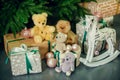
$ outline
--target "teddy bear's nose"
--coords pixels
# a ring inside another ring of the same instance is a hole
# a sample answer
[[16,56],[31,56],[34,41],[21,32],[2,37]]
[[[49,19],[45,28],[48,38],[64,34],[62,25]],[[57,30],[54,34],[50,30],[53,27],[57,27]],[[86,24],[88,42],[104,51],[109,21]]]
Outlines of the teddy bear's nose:
[[62,29],[64,29],[64,27],[62,26],[59,27]]
[[62,26],[61,29],[64,29]]

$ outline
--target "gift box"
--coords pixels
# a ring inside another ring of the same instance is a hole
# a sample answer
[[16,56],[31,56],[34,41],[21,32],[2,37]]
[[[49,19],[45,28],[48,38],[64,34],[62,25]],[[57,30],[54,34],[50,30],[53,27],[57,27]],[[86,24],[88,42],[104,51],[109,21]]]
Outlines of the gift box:
[[17,75],[21,75],[33,73],[38,73],[42,72],[41,63],[41,56],[40,56],[38,47],[33,47],[27,48],[25,44],[22,44],[21,47],[16,47],[12,49],[9,53],[10,61],[11,65],[12,75],[17,76]]
[[8,53],[13,47],[17,47],[21,45],[22,44],[26,44],[28,46],[34,46],[39,47],[40,52],[42,60],[43,59],[44,59],[46,54],[48,51],[48,41],[45,41],[39,44],[36,44],[33,39],[34,38],[29,38],[27,39],[23,38],[20,34],[16,34],[16,36],[15,38],[13,34],[7,34],[5,35],[4,36],[4,45],[7,56],[8,54]]
[[101,13],[103,17],[109,17],[120,13],[120,5],[119,0],[96,0],[97,2],[98,3],[94,2],[91,2],[79,4],[86,8],[90,10],[92,12],[90,13],[99,12]]
[[[58,60],[57,66],[60,66],[62,63],[63,62],[62,59],[66,57],[64,56],[70,51],[65,50],[65,52],[64,53],[60,53],[60,51],[54,50],[54,48],[55,44],[53,43],[51,47],[53,47],[51,49],[54,54],[54,58]],[[79,58],[80,60],[81,51],[81,47],[79,45],[75,44],[72,44],[74,45],[78,48],[76,50],[72,50],[69,52],[72,52],[75,56],[76,57],[75,62],[75,67],[79,66],[80,62]],[[71,46],[72,46],[73,45],[71,45]]]

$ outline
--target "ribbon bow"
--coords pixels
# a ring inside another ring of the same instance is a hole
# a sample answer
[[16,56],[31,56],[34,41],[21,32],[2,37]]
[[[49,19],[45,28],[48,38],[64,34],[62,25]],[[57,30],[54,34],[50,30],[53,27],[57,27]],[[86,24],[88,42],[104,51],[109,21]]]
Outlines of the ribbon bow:
[[102,24],[103,24],[103,28],[108,26],[107,25],[107,24],[105,20],[103,19],[102,19],[98,22]]
[[54,53],[54,58],[58,60],[57,66],[59,67],[60,65],[60,61],[59,63],[60,59],[60,52],[56,50]]

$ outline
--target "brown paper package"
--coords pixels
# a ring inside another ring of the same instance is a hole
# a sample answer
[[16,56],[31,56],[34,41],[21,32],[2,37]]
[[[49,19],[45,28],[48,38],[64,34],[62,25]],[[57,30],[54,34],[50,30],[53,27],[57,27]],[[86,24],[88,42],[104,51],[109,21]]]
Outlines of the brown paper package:
[[32,38],[26,39],[21,36],[19,35],[21,34],[16,34],[16,36],[15,38],[13,34],[7,34],[5,35],[4,36],[4,45],[6,54],[8,55],[9,51],[13,48],[16,47],[20,47],[21,44],[25,44],[29,47],[30,47],[34,46],[39,47],[40,52],[39,53],[41,54],[41,58],[44,59],[46,54],[48,51],[48,41],[45,41],[39,44],[36,44]]

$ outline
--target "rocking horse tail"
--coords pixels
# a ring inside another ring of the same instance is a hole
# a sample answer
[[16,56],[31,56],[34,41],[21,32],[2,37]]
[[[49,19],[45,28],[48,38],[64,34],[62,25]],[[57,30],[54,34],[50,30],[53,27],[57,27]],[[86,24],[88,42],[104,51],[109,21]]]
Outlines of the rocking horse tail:
[[114,29],[109,28],[110,33],[111,31],[110,36],[111,38],[113,43],[116,43],[116,30]]
[[116,30],[115,29],[111,29],[113,30],[113,42],[116,43]]

